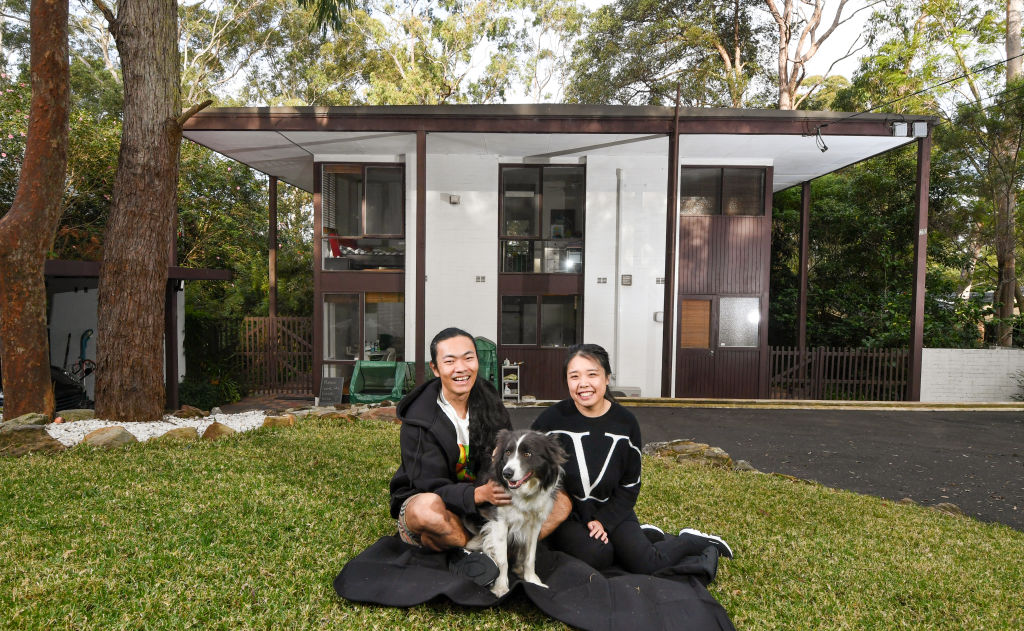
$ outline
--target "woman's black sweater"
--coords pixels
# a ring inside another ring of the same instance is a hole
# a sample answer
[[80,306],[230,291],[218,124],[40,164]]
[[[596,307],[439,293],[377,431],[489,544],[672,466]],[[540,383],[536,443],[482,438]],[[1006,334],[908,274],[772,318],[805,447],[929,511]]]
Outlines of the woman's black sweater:
[[581,415],[572,400],[568,399],[546,409],[532,425],[532,429],[557,437],[568,456],[564,469],[563,487],[573,500],[573,517],[585,523],[594,520],[599,521],[607,532],[611,532],[625,519],[634,515],[634,508],[641,486],[641,437],[638,423],[633,414],[613,401],[610,410],[600,417],[591,418]]

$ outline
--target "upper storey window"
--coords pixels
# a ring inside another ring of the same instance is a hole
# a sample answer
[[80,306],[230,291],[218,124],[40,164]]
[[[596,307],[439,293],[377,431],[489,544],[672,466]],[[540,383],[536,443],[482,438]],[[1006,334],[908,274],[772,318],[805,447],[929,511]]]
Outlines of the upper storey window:
[[682,167],[680,175],[680,215],[691,215],[763,216],[765,208],[765,169],[758,167]]
[[404,269],[404,239],[405,213],[404,166],[334,164],[323,166],[321,186],[324,270],[387,270]]
[[580,166],[545,165],[541,166],[517,166],[501,167],[501,215],[499,228],[501,243],[502,272],[543,273],[582,273],[585,206],[585,168]]

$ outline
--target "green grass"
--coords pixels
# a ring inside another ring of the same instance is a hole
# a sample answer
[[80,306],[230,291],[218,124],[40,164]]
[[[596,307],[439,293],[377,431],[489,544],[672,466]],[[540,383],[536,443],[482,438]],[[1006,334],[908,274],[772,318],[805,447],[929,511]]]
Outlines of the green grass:
[[[397,426],[378,422],[308,421],[293,429],[259,430],[214,443],[144,444],[108,453],[80,447],[58,455],[0,460],[0,628],[9,629],[451,629],[565,629],[520,597],[500,609],[479,610],[434,605],[406,610],[357,605],[334,597],[331,581],[347,560],[394,527],[387,514],[387,483],[397,464]],[[723,562],[712,590],[740,629],[1024,629],[1024,532],[772,476],[692,468],[647,459],[639,518],[673,529],[688,525],[723,535],[736,551],[736,560]]]

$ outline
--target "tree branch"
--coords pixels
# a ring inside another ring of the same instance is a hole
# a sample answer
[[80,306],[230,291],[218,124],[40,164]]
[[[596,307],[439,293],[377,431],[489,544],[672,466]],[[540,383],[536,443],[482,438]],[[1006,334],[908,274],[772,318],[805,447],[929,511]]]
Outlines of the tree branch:
[[113,29],[116,28],[117,20],[113,12],[103,0],[93,0],[94,5],[104,16],[108,23],[108,27],[113,33]]
[[176,121],[181,128],[187,120],[200,111],[213,104],[213,99],[207,99],[202,102],[194,105],[177,117]]

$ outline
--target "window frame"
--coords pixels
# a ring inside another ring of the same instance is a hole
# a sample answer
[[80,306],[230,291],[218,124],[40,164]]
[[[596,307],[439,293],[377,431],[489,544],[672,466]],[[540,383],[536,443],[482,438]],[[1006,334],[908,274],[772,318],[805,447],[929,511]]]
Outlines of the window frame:
[[[574,298],[576,302],[575,343],[579,343],[582,339],[583,321],[583,294],[578,293],[564,294],[539,293],[535,294],[529,293],[525,294],[504,294],[499,297],[499,336],[498,345],[516,348],[561,349],[567,348],[571,345],[550,345],[542,344],[543,328],[543,305],[545,297],[569,297]],[[518,298],[522,299],[533,298],[536,312],[535,319],[535,340],[531,343],[508,343],[502,337],[505,314],[504,316],[504,298]]]
[[[683,190],[680,185],[677,195],[677,208],[680,216],[687,217],[765,217],[767,213],[766,204],[769,198],[767,191],[769,167],[753,165],[713,165],[683,164],[680,168],[679,177],[682,182],[684,171],[688,169],[702,169],[709,170],[713,169],[718,171],[718,189],[717,212],[694,214],[682,212],[683,198]],[[760,199],[757,206],[758,212],[753,214],[728,214],[724,212],[726,205],[725,171],[729,169],[759,171],[761,176]]]
[[[325,207],[324,182],[328,174],[343,173],[354,173],[357,168],[362,179],[359,218],[361,234],[338,234],[330,235],[326,233],[326,225],[321,226],[321,238],[336,237],[350,239],[406,239],[407,205],[406,174],[406,167],[404,163],[389,163],[373,162],[359,163],[337,162],[320,163],[321,171],[321,223],[326,216]],[[401,175],[401,198],[400,225],[402,229],[400,233],[366,233],[367,217],[367,171],[374,168],[387,168],[399,170]]]
[[[586,165],[574,164],[537,164],[499,163],[498,198],[498,270],[500,274],[541,274],[582,275],[585,261],[587,189],[586,191],[587,171]],[[578,237],[551,237],[549,228],[549,236],[545,237],[544,215],[545,169],[579,169],[582,176],[581,208],[578,209],[580,224],[576,229],[582,234]],[[537,171],[540,190],[535,194],[535,204],[533,221],[534,229],[530,235],[511,235],[506,232],[505,201],[505,172],[511,169],[532,169]],[[511,241],[528,242],[531,260],[537,258],[537,248],[543,249],[545,243],[550,242],[564,244],[566,249],[578,249],[581,260],[576,271],[569,272],[559,271],[544,271],[542,262],[542,270],[520,271],[505,271],[505,245]]]

